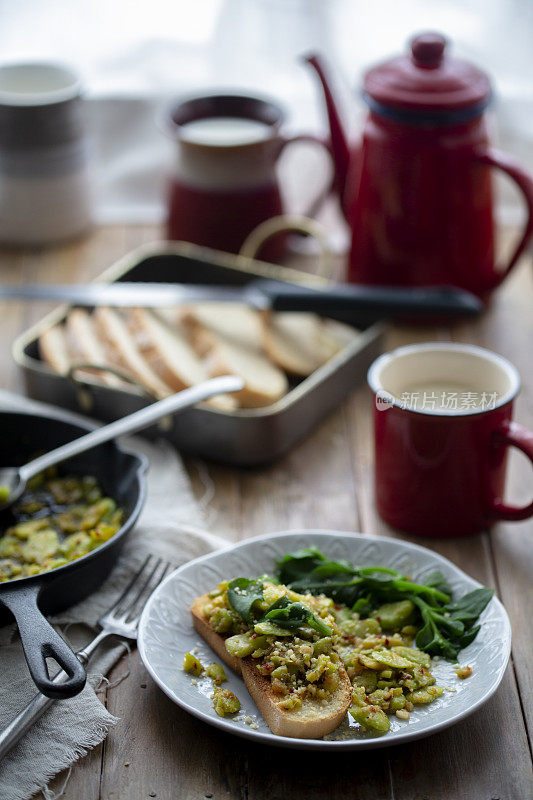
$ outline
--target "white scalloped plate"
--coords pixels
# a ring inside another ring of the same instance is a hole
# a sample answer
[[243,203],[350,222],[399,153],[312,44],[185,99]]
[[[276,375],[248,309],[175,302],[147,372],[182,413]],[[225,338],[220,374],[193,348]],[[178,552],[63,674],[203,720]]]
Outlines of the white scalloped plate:
[[194,598],[210,590],[223,580],[242,575],[251,577],[274,571],[275,561],[285,553],[314,544],[332,559],[346,559],[358,565],[382,565],[396,569],[418,581],[435,569],[440,569],[459,596],[481,585],[443,557],[423,547],[398,540],[359,534],[308,530],[262,536],[204,556],[186,564],[167,577],[149,599],[140,621],[138,645],[143,662],[154,680],[173,701],[196,717],[229,733],[268,744],[301,749],[345,750],[375,748],[402,743],[435,733],[463,719],[487,701],[496,690],[502,678],[510,655],[511,629],[507,613],[498,599],[494,598],[481,616],[482,627],[475,641],[459,655],[461,664],[472,666],[473,674],[465,680],[458,679],[451,664],[441,661],[434,663],[433,670],[439,684],[449,688],[443,696],[429,706],[417,708],[406,722],[391,716],[391,730],[383,736],[373,737],[363,732],[348,716],[338,730],[321,740],[293,739],[272,734],[257,709],[240,677],[230,673],[225,685],[240,698],[242,709],[235,719],[224,719],[215,714],[210,697],[212,683],[204,677],[195,684],[181,668],[184,653],[197,647],[201,661],[209,664],[216,656],[197,634],[192,626],[189,609]]

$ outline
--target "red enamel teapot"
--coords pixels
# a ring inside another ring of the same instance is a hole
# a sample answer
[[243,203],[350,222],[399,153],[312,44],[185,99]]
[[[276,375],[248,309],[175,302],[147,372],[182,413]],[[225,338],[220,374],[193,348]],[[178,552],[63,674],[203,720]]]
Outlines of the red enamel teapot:
[[[305,59],[315,68],[323,86],[331,132],[331,150],[335,164],[335,187],[352,234],[348,279],[357,283],[403,285],[456,285],[484,297],[504,279],[522,254],[533,233],[533,178],[512,158],[491,148],[484,112],[492,99],[489,76],[471,64],[448,55],[445,37],[435,33],[423,33],[412,40],[410,53],[376,65],[364,75],[363,97],[369,108],[360,143],[352,150],[331,87],[326,64],[318,54]],[[527,223],[508,264],[502,268],[495,265],[493,171],[494,167],[504,172],[519,186],[527,206]]]

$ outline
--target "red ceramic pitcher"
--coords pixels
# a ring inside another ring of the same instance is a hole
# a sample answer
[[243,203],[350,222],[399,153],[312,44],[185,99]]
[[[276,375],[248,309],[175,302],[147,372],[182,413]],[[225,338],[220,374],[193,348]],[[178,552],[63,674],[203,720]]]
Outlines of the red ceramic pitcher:
[[[525,249],[533,233],[533,179],[512,158],[491,148],[484,113],[492,98],[489,77],[472,64],[448,55],[444,36],[428,32],[412,39],[410,53],[379,64],[365,74],[363,97],[369,108],[360,143],[352,151],[332,93],[326,66],[318,55],[306,59],[319,74],[324,90],[331,131],[331,143],[336,165],[336,185],[352,235],[348,280],[361,283],[401,285],[457,285],[484,297],[504,279]],[[527,205],[527,222],[507,266],[495,265],[494,226],[493,167],[503,171],[517,184]]]

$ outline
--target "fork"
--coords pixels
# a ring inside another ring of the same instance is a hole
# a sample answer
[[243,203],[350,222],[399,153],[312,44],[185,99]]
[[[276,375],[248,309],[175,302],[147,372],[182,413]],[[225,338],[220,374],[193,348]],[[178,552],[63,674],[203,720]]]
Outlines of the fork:
[[[99,618],[98,624],[101,629],[93,639],[81,650],[76,655],[85,667],[99,645],[108,637],[114,635],[124,639],[136,640],[139,621],[144,606],[149,596],[174,567],[170,564],[149,555],[115,603]],[[54,701],[39,692],[28,704],[9,724],[0,734],[0,760],[5,756]],[[54,677],[54,682],[60,683],[68,678],[68,674],[62,670]]]

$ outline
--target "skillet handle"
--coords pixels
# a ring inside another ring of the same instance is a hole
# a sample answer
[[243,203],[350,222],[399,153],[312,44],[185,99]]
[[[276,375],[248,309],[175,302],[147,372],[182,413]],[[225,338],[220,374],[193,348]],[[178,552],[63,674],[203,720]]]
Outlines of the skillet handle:
[[[31,586],[11,589],[3,588],[0,597],[0,602],[10,610],[16,619],[27,663],[32,677],[40,692],[50,698],[57,699],[69,698],[81,692],[86,682],[86,674],[82,665],[65,641],[54,629],[39,610],[37,600],[41,587],[39,583]],[[54,683],[49,675],[46,660],[49,657],[53,658],[68,675],[68,679],[62,683]]]

